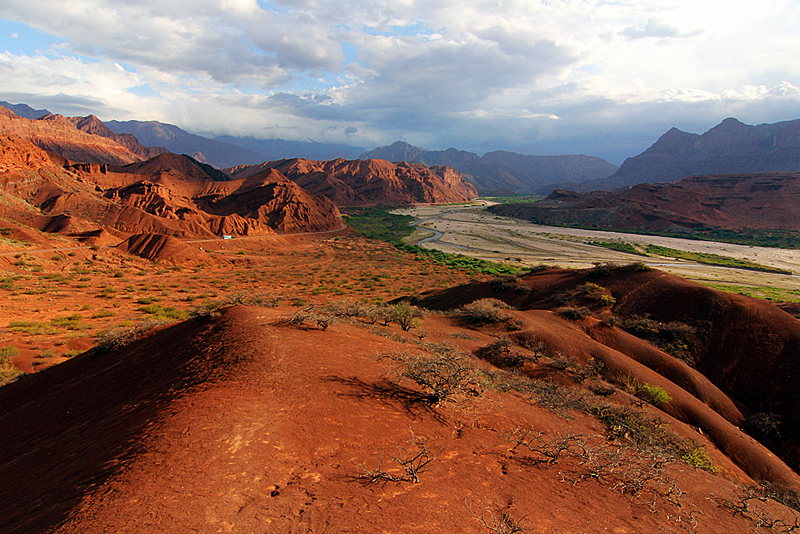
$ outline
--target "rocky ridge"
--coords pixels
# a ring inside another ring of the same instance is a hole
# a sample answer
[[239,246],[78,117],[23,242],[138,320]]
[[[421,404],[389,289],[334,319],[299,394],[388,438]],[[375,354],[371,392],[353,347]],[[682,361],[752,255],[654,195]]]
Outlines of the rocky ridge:
[[264,163],[260,165],[236,167],[228,170],[234,178],[244,178],[261,172],[266,169],[276,169],[305,189],[330,199],[338,206],[345,207],[379,204],[442,203],[467,202],[477,194],[473,186],[464,181],[461,174],[447,166],[428,167],[421,164],[401,162],[393,163],[383,160],[357,160],[349,161],[342,159],[327,161],[313,161],[302,159],[289,159]]

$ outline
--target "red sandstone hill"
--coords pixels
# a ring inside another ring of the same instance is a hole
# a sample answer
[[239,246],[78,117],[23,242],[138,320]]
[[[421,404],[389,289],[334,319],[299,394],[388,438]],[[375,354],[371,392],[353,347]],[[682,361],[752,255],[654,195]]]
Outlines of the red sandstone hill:
[[[693,429],[665,415],[664,425],[705,445],[719,470],[717,475],[650,456],[619,433],[612,439],[598,419],[570,408],[582,386],[575,372],[528,360],[520,370],[523,374],[548,373],[553,382],[538,394],[493,385],[479,395],[455,393],[450,403],[431,404],[421,389],[378,355],[457,350],[459,360],[479,369],[485,381],[516,381],[516,376],[470,355],[508,331],[496,325],[464,327],[457,316],[431,315],[424,319],[429,345],[395,327],[376,328],[356,322],[333,322],[325,331],[312,323],[293,327],[279,321],[296,310],[239,307],[226,310],[219,316],[195,319],[165,328],[125,347],[89,352],[0,388],[0,529],[6,534],[68,533],[355,532],[375,533],[508,532],[515,526],[530,532],[642,533],[647,532],[748,533],[762,520],[790,526],[798,515],[772,501],[742,500],[743,485],[753,482]],[[590,354],[623,360],[625,356],[592,339],[580,325],[546,311],[506,311],[521,324],[515,340],[538,333],[555,348],[559,342],[573,348],[569,355],[582,360]],[[632,408],[630,396],[618,391],[602,402],[612,414],[614,408],[656,413],[652,408]],[[515,342],[514,351],[532,354]]]
[[[745,427],[767,444],[796,471],[800,469],[800,400],[796,393],[800,367],[797,355],[800,350],[800,321],[764,300],[720,292],[657,270],[638,270],[634,267],[612,268],[602,267],[583,271],[549,270],[522,277],[511,286],[477,284],[434,292],[421,300],[419,304],[435,309],[450,309],[484,297],[498,298],[522,310],[556,310],[565,305],[586,306],[600,319],[614,317],[619,326],[613,327],[589,319],[581,324],[589,337],[638,362],[648,369],[647,382],[663,384],[681,400],[681,406],[674,404],[675,416],[701,428],[744,469],[757,478],[780,472],[768,455],[754,450],[746,438],[740,435],[737,426]],[[628,321],[634,321],[632,331],[650,339],[676,331],[684,335],[672,348],[684,359],[677,359],[620,329]],[[588,298],[586,282],[601,286],[602,292],[616,300],[609,308],[599,305],[598,296]],[[602,359],[611,374],[630,373],[618,360],[598,352],[593,355]],[[766,416],[780,425],[770,433],[759,427],[759,418]],[[564,346],[564,351],[574,352],[574,347]]]
[[377,204],[439,203],[451,203],[468,201],[477,194],[474,187],[462,179],[461,174],[449,167],[427,167],[421,164],[400,162],[392,163],[382,160],[360,160],[348,161],[341,159],[326,161],[313,161],[302,159],[287,159],[254,166],[241,166],[230,169],[230,173],[237,178],[243,178],[268,168],[274,168],[309,191],[330,198],[337,206],[347,207]]
[[122,232],[123,238],[133,234],[159,234],[173,236],[257,235],[278,232],[302,232],[332,230],[341,227],[337,209],[329,200],[312,195],[275,171],[264,172],[245,180],[230,180],[227,175],[185,156],[163,154],[149,161],[119,167],[97,164],[74,164],[47,153],[28,142],[12,136],[2,136],[0,141],[0,186],[3,194],[14,200],[0,205],[0,215],[38,229],[79,235],[106,227]]
[[131,134],[116,134],[94,115],[90,115],[85,117],[71,117],[67,119],[80,130],[95,135],[109,138],[144,159],[148,159],[153,158],[168,151],[165,147],[147,147],[141,144],[137,138]]
[[756,173],[735,175],[695,176],[672,183],[642,184],[612,191],[598,191],[587,193],[556,191],[542,201],[523,205],[514,204],[493,206],[491,210],[497,214],[530,220],[542,224],[571,224],[608,228],[671,231],[705,227],[715,227],[727,229],[774,229],[800,230],[800,173]]
[[60,115],[48,115],[36,120],[31,120],[19,117],[5,107],[0,112],[0,134],[11,135],[27,140],[47,151],[73,161],[99,163],[124,164],[139,160],[140,157],[113,140],[79,130],[67,119]]

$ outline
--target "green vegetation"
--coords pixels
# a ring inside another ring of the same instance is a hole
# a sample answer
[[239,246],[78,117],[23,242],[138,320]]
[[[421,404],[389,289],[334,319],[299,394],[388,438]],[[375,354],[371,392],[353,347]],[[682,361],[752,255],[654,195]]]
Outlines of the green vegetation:
[[345,215],[346,223],[358,233],[368,238],[384,241],[397,245],[401,244],[401,239],[411,234],[413,230],[409,225],[415,219],[411,216],[394,214],[387,208],[369,208],[360,210],[355,210]]
[[687,260],[705,264],[712,265],[758,271],[782,274],[791,274],[791,271],[767,266],[746,260],[741,260],[734,258],[709,253],[691,252],[651,244],[646,247],[646,253],[661,256]]
[[707,286],[720,291],[748,296],[755,298],[759,298],[771,301],[788,302],[793,302],[800,301],[800,291],[784,289],[766,286],[750,286],[726,284],[718,284],[708,283]]
[[668,404],[672,399],[669,393],[663,388],[646,383],[641,386],[640,395],[645,398],[652,404],[657,405]]
[[161,320],[182,320],[189,317],[189,312],[175,309],[174,307],[163,307],[158,304],[153,304],[151,305],[138,307],[138,310],[152,316],[153,318]]
[[539,201],[545,198],[541,196],[527,195],[520,195],[518,196],[508,196],[486,197],[481,197],[481,199],[496,202],[502,204],[519,204],[534,203]]
[[716,227],[702,227],[677,231],[666,231],[650,229],[632,228],[613,228],[587,224],[571,223],[555,221],[547,217],[539,217],[535,216],[528,219],[531,223],[549,226],[575,228],[622,233],[680,238],[775,248],[796,249],[800,248],[800,231],[784,229],[770,229],[766,230],[756,229],[727,229]]
[[413,231],[409,224],[413,221],[413,217],[406,215],[399,215],[391,213],[390,208],[371,208],[360,210],[354,210],[349,214],[345,215],[347,224],[353,228],[356,232],[368,238],[387,242],[402,250],[415,254],[420,258],[425,258],[445,266],[478,274],[498,275],[519,273],[523,269],[506,265],[470,257],[459,254],[450,254],[413,245],[403,244],[402,239],[410,235]]
[[643,256],[647,256],[647,254],[643,252],[631,243],[619,241],[593,241],[589,242],[586,242],[586,244],[605,248],[616,251],[621,252]]
[[73,315],[55,318],[50,321],[50,324],[55,327],[60,327],[65,328],[68,330],[82,330],[91,328],[91,326],[82,322],[82,316],[79,314],[73,314]]
[[459,254],[451,254],[432,249],[428,249],[417,246],[405,245],[401,245],[400,248],[409,252],[416,253],[418,257],[427,258],[437,263],[453,269],[496,276],[504,275],[517,274],[525,269],[508,265],[470,257]]

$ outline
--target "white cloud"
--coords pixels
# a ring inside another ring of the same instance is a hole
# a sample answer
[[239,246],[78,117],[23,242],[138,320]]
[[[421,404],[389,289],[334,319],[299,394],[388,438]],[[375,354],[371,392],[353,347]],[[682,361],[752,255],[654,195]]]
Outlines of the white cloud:
[[0,53],[0,92],[32,96],[58,95],[62,106],[72,97],[76,110],[93,100],[116,118],[156,119],[199,130],[308,137],[369,145],[416,139],[436,149],[448,146],[496,148],[539,141],[563,143],[575,138],[573,151],[592,152],[576,144],[607,135],[660,135],[664,126],[709,128],[728,115],[759,122],[796,118],[800,69],[794,52],[800,48],[800,10],[787,0],[765,0],[758,4],[741,0],[608,2],[601,0],[474,0],[431,0],[424,3],[413,0],[138,0],[41,0],[34,2],[0,0],[0,15],[61,38],[61,47],[30,56]]

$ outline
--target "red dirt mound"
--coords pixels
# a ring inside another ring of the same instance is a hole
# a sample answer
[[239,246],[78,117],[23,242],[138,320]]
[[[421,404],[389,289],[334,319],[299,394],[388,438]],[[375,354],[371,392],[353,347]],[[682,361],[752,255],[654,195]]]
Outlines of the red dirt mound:
[[[719,504],[736,500],[733,483],[705,472],[679,466],[667,469],[674,489],[682,491],[677,505],[661,494],[641,498],[601,480],[579,478],[586,466],[564,457],[550,467],[508,440],[518,429],[532,429],[553,437],[573,433],[590,450],[608,450],[606,438],[598,434],[597,421],[577,413],[569,419],[531,404],[524,395],[497,392],[436,407],[422,403],[419,391],[386,378],[387,363],[375,357],[376,353],[408,351],[410,345],[380,337],[359,326],[337,322],[326,330],[278,326],[275,319],[290,311],[234,307],[217,318],[190,321],[170,327],[122,349],[83,355],[0,389],[0,527],[6,534],[132,532],[140,533],[231,532],[408,532],[484,532],[503,516],[533,532],[605,532],[610,527],[620,534],[677,530],[687,520],[695,533],[750,533],[754,523]],[[417,472],[419,482],[369,483],[366,470],[403,475],[396,461],[423,450],[432,461]],[[459,331],[444,317],[432,317],[438,342]]]
[[236,167],[230,170],[234,178],[245,178],[272,167],[310,192],[330,198],[337,206],[357,206],[377,204],[442,203],[467,202],[477,194],[474,187],[463,179],[462,174],[449,167],[427,167],[421,164],[401,162],[393,163],[382,160],[360,160],[348,161],[341,159],[326,161],[311,161],[303,159],[290,159],[264,163],[260,165]]
[[[620,268],[599,268],[581,271],[551,270],[523,276],[512,282],[503,280],[457,287],[424,295],[419,304],[432,309],[451,309],[482,298],[493,297],[523,310],[538,309],[556,310],[564,306],[588,306],[598,318],[607,320],[614,315],[623,326],[626,321],[642,316],[666,326],[671,323],[690,327],[692,331],[686,351],[696,363],[694,370],[652,347],[648,349],[618,329],[584,326],[590,335],[661,374],[713,408],[732,423],[746,427],[753,418],[775,415],[780,423],[780,436],[766,436],[752,428],[753,434],[769,446],[796,471],[800,468],[800,399],[796,394],[800,365],[796,357],[800,350],[800,321],[763,300],[720,292],[657,270],[642,271],[632,266]],[[609,309],[585,298],[583,289],[588,282],[600,286],[617,301]]]
[[173,237],[156,234],[139,234],[130,237],[116,247],[121,250],[153,261],[168,261],[180,265],[193,265],[199,263],[206,263],[210,261],[210,257],[205,253]]

